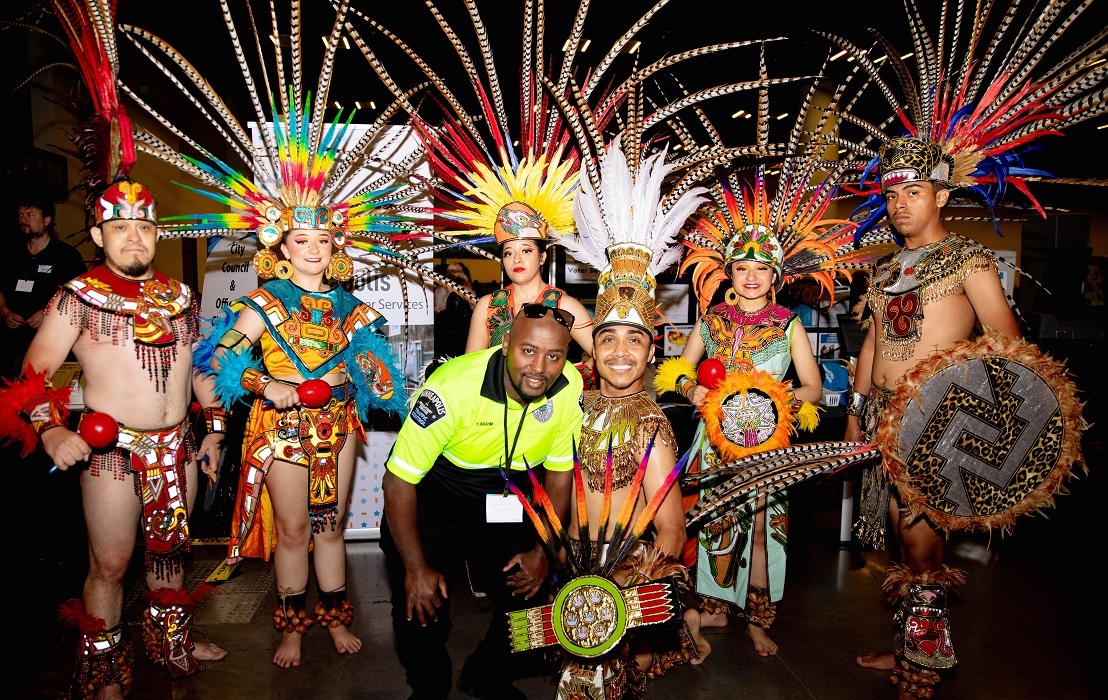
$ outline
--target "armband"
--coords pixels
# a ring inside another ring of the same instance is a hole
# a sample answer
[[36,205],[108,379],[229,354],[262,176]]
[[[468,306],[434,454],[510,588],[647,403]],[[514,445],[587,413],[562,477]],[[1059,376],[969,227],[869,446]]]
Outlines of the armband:
[[689,395],[689,389],[697,386],[697,381],[691,377],[683,375],[676,380],[676,391],[687,399],[691,399]]
[[23,411],[35,432],[40,435],[47,430],[54,427],[60,427],[66,425],[67,419],[69,413],[68,408],[58,403],[50,393],[45,393],[34,397],[23,407]]
[[69,415],[68,404],[72,390],[67,386],[56,390],[44,372],[38,372],[28,365],[25,375],[14,381],[4,381],[0,386],[0,444],[15,443],[21,445],[23,457],[34,451],[43,432],[53,427],[65,426]]
[[849,394],[849,399],[845,407],[847,415],[858,417],[862,417],[868,402],[868,395],[852,390]]
[[240,345],[244,343],[248,346],[252,345],[249,338],[244,334],[232,328],[226,331],[220,338],[216,345],[216,348],[223,348],[227,350],[235,351]]
[[226,434],[226,413],[222,407],[209,407],[202,410],[202,414],[204,421],[206,430],[208,434],[219,433]]
[[248,368],[241,374],[241,384],[243,388],[258,395],[263,395],[266,387],[274,378],[253,368]]

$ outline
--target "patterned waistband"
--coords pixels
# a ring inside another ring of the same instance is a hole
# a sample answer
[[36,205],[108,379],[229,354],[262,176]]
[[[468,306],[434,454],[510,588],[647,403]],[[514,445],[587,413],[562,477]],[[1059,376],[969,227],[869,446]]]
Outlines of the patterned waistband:
[[158,466],[165,468],[175,465],[177,461],[177,453],[190,429],[190,423],[186,419],[176,426],[154,430],[142,430],[121,426],[116,444],[140,459],[147,468]]

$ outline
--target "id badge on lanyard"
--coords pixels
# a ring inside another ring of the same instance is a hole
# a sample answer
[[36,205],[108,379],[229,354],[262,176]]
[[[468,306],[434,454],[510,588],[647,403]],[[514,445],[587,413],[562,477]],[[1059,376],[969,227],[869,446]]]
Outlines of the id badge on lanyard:
[[[506,485],[502,493],[486,494],[486,523],[523,523],[523,506],[518,497],[509,491]],[[508,443],[507,426],[507,399],[505,399],[504,410],[504,441],[507,469],[510,473],[513,458],[527,413],[529,402],[523,406],[523,410],[514,440],[509,451]]]

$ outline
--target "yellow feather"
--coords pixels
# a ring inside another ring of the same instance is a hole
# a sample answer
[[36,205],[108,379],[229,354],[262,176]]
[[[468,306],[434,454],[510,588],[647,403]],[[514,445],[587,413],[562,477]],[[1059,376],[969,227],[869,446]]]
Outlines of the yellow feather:
[[666,392],[676,391],[677,380],[684,375],[691,378],[696,378],[696,367],[690,362],[678,356],[666,359],[659,366],[655,375],[654,385],[656,393],[660,395]]
[[820,419],[820,407],[815,404],[808,402],[804,402],[794,415],[794,422],[802,429],[809,432],[813,430],[818,426]]

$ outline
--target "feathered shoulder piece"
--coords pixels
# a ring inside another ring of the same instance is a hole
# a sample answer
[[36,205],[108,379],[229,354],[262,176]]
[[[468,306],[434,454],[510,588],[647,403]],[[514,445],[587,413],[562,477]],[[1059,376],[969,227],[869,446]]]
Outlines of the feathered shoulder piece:
[[1104,114],[1108,45],[1102,23],[1094,22],[1089,39],[1064,56],[1055,45],[1063,34],[1089,23],[1081,16],[1090,8],[1091,0],[1056,0],[1049,2],[941,2],[937,24],[923,18],[915,0],[904,0],[912,45],[900,48],[872,28],[877,45],[869,51],[840,36],[819,32],[854,60],[856,76],[879,91],[892,111],[867,120],[856,111],[847,122],[862,129],[862,136],[846,140],[863,162],[858,192],[869,197],[861,232],[875,226],[886,213],[880,189],[909,179],[929,180],[965,190],[991,211],[1005,198],[1009,185],[1020,191],[1040,213],[1045,213],[1025,183],[1035,180],[1054,180],[1053,174],[1027,166],[1023,159],[1032,144],[1081,122]]

